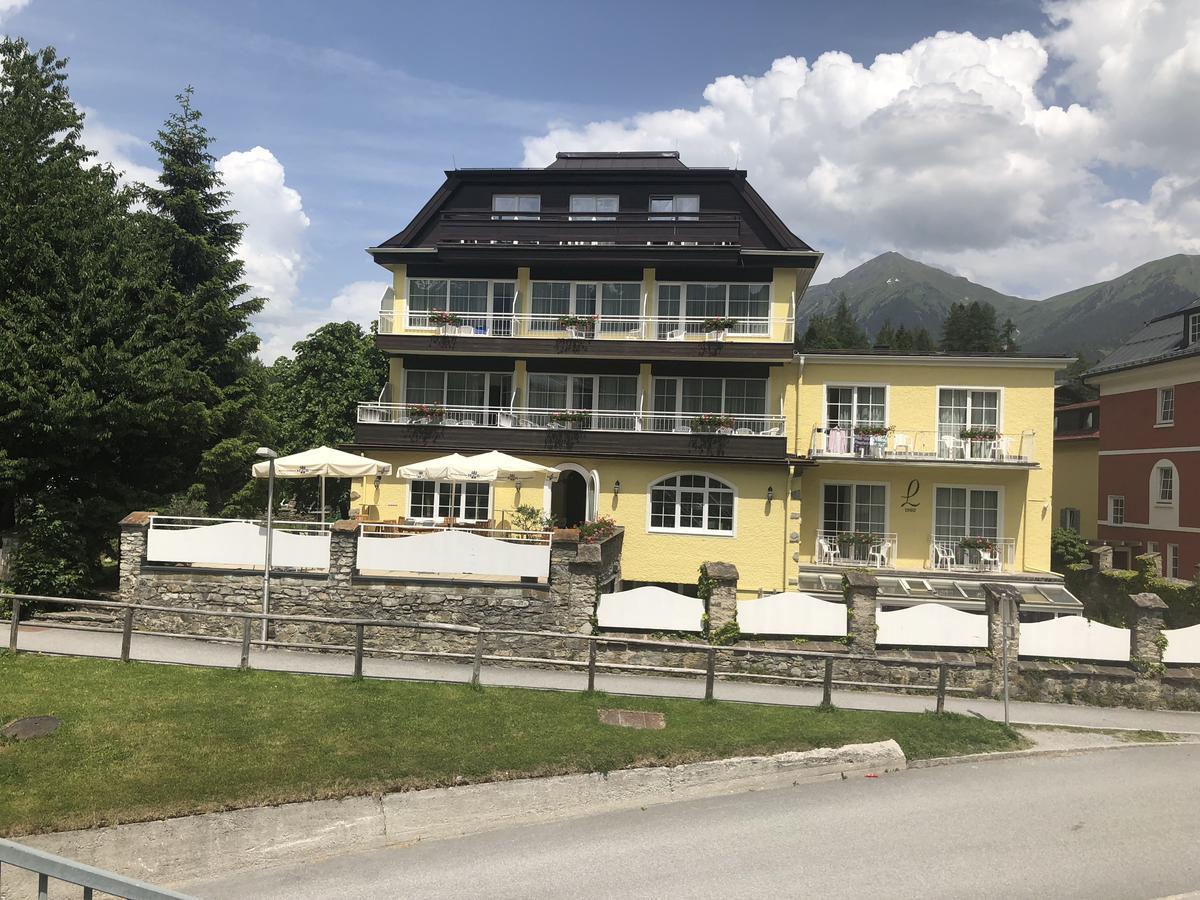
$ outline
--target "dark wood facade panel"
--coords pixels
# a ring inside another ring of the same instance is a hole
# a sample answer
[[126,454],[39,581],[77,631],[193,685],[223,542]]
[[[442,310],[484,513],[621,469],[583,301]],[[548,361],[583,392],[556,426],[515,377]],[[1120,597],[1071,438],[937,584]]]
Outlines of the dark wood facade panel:
[[547,356],[566,359],[632,359],[643,361],[654,359],[687,360],[709,363],[733,363],[747,361],[791,362],[795,348],[789,343],[745,342],[584,340],[474,336],[378,334],[375,343],[381,351],[391,354],[435,354],[445,356],[505,356],[530,358]]
[[355,425],[354,449],[370,452],[374,450],[426,450],[433,454],[480,452],[494,449],[517,454],[575,454],[594,457],[709,459],[731,462],[787,464],[786,438],[704,434],[678,434],[672,433],[500,428],[460,426],[438,426],[363,424]]

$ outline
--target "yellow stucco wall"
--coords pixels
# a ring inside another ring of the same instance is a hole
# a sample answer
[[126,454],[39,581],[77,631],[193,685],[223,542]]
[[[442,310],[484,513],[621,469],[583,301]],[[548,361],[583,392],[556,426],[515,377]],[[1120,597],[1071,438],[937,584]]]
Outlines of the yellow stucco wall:
[[[975,360],[965,364],[912,364],[881,358],[866,362],[837,362],[811,357],[804,360],[799,391],[799,409],[796,430],[802,453],[807,452],[813,427],[824,426],[826,385],[887,385],[887,424],[908,435],[936,430],[939,387],[995,388],[1000,390],[999,431],[1006,434],[1032,433],[1033,456],[1041,467],[1029,470],[990,469],[959,463],[913,466],[891,463],[884,465],[822,462],[816,469],[805,472],[805,529],[801,544],[802,559],[813,552],[815,534],[820,520],[819,493],[809,494],[814,470],[820,479],[885,482],[889,484],[888,507],[894,512],[912,477],[920,480],[929,514],[908,514],[903,518],[889,516],[893,527],[915,516],[913,525],[903,525],[909,536],[900,538],[900,551],[911,563],[927,557],[932,521],[933,485],[1001,486],[1004,490],[1002,536],[1016,539],[1015,567],[1038,572],[1049,570],[1049,540],[1054,521],[1051,510],[1053,478],[1053,366],[1019,367],[1000,361]],[[900,527],[888,528],[899,535]]]
[[[611,516],[626,529],[621,571],[625,580],[695,584],[700,564],[706,561],[734,562],[740,573],[740,591],[747,595],[786,589],[786,579],[794,576],[795,564],[791,562],[787,534],[789,500],[786,467],[694,462],[678,460],[595,459],[575,456],[536,456],[536,461],[553,467],[568,462],[599,474],[598,514]],[[736,488],[734,532],[732,536],[651,532],[648,524],[649,486],[659,479],[678,472],[695,472],[713,476]],[[396,477],[384,478],[377,494],[371,481],[357,485],[365,513],[373,519],[394,520],[407,514],[408,484]],[[526,483],[518,496],[512,484],[499,483],[493,487],[493,516],[500,524],[517,504],[543,508],[543,485]],[[374,452],[371,456],[392,463],[394,468],[429,458],[430,452]],[[766,502],[767,488],[774,488],[774,501]],[[622,483],[619,494],[612,492],[615,481]]]
[[1055,442],[1054,449],[1053,489],[1053,526],[1059,525],[1061,509],[1071,507],[1080,509],[1080,534],[1087,539],[1097,539],[1099,475],[1099,439],[1081,439]]

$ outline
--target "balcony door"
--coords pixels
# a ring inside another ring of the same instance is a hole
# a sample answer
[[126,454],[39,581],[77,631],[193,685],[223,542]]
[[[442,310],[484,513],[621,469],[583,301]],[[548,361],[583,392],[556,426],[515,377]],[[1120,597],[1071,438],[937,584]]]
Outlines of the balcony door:
[[958,439],[963,428],[999,430],[999,391],[951,388],[942,388],[939,392],[938,422],[939,440],[945,435]]
[[964,538],[981,538],[997,542],[1001,536],[1000,491],[992,489],[942,486],[935,489],[933,542],[945,553],[950,553],[958,564],[971,564],[979,562],[978,551],[965,549],[960,545]]

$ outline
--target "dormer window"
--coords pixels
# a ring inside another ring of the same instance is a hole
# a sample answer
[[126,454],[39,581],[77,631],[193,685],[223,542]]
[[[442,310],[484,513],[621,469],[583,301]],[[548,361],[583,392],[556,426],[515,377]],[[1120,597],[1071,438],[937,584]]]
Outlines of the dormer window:
[[1189,345],[1193,344],[1200,343],[1200,313],[1192,313],[1188,320],[1188,341]]
[[505,215],[494,215],[493,219],[534,219],[541,218],[535,214],[540,213],[540,195],[508,195],[493,195],[493,204],[492,208],[494,213],[505,213]]
[[697,221],[700,207],[700,198],[696,195],[667,195],[650,197],[650,220],[659,220]]

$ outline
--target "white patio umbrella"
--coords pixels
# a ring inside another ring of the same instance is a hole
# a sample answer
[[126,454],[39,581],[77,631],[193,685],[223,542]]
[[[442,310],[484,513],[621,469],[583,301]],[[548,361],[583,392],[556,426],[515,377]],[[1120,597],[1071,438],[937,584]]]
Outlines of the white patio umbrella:
[[418,480],[452,480],[450,473],[458,470],[467,458],[458,452],[448,455],[400,467],[396,475],[402,479],[411,481]]
[[[390,464],[324,446],[274,459],[274,475],[278,478],[299,478],[320,477],[320,489],[321,521],[325,521],[325,479],[329,477],[342,478],[372,477],[391,474],[392,468]],[[270,470],[269,460],[254,464],[251,471],[254,477],[267,478]]]
[[531,478],[544,478],[554,481],[561,475],[560,470],[493,450],[483,453],[466,457],[452,476],[453,480],[485,481],[492,482],[503,480],[519,481]]

